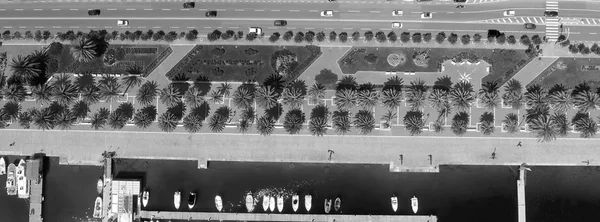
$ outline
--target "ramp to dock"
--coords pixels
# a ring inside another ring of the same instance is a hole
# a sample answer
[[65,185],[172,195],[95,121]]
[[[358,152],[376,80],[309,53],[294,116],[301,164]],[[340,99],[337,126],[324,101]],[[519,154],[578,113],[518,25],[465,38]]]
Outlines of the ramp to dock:
[[525,192],[525,173],[526,169],[523,167],[521,167],[520,172],[520,178],[517,182],[517,186],[518,190],[517,194],[518,196],[518,222],[526,222],[526,215]]
[[253,213],[215,213],[193,212],[142,211],[140,215],[143,218],[152,218],[160,220],[166,219],[169,220],[210,220],[217,221],[221,220],[234,221],[279,221],[296,222],[305,221],[334,222],[332,221],[345,222],[437,222],[437,217],[432,215],[418,215],[412,216],[400,215],[396,216],[390,215],[328,215],[306,214],[275,214]]
[[29,222],[43,222],[42,214],[43,194],[43,183],[44,177],[38,172],[43,172],[43,162],[38,159],[34,160],[27,160],[27,164],[28,168],[27,173],[27,180],[29,191]]

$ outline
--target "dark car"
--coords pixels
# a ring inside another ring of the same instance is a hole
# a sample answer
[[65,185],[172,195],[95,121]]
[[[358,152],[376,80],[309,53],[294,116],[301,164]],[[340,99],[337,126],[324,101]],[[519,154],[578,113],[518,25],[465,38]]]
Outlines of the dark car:
[[499,31],[494,29],[489,29],[487,35],[488,38],[491,37],[497,38],[498,37],[502,35],[503,34]]
[[467,1],[468,0],[454,0],[455,3],[463,3]]
[[558,16],[558,12],[556,11],[545,11],[544,14],[544,16],[549,17],[556,17]]
[[184,8],[195,8],[195,2],[185,2],[183,5]]
[[216,17],[217,15],[217,11],[207,11],[205,14],[206,17]]
[[88,15],[92,16],[96,16],[100,15],[101,12],[100,9],[91,9],[93,10],[88,10]]
[[525,23],[524,26],[525,29],[536,29],[536,25],[532,23]]
[[285,26],[287,25],[287,21],[283,20],[275,20],[274,25],[277,26]]

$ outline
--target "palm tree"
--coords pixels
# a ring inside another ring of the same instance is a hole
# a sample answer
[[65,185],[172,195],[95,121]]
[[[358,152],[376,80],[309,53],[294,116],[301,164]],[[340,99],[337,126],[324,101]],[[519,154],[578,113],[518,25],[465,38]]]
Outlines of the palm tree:
[[401,106],[403,97],[402,91],[398,90],[394,88],[390,88],[382,91],[380,99],[383,106],[390,110],[393,110],[400,106]]
[[89,105],[84,101],[77,101],[73,106],[71,110],[72,114],[80,121],[84,120],[88,115],[88,114],[90,111]]
[[282,103],[290,108],[291,109],[301,108],[304,103],[304,95],[301,89],[290,87],[291,88],[286,88],[283,90],[282,97]]
[[220,95],[222,95],[226,97],[229,97],[230,93],[230,91],[232,88],[230,84],[226,82],[225,83],[221,83],[221,85],[217,87],[217,91],[218,91]]
[[39,129],[46,130],[53,129],[54,127],[54,116],[55,116],[49,108],[44,108],[32,114],[33,118],[33,122],[38,128]]
[[488,82],[484,83],[480,89],[478,94],[479,98],[483,103],[485,108],[489,110],[493,110],[498,107],[499,99],[500,101],[499,94],[499,89],[500,87],[497,80],[492,82]]
[[164,113],[159,117],[158,124],[159,128],[164,132],[170,132],[174,131],[177,126],[178,119],[177,118],[174,114],[168,111]]
[[308,93],[308,99],[310,100],[311,104],[316,104],[321,100],[325,98],[325,93],[326,89],[325,88],[322,84],[318,83],[315,83],[309,88]]
[[465,112],[469,110],[470,110],[471,106],[475,99],[473,95],[474,89],[473,91],[473,87],[470,83],[466,82],[457,82],[453,87],[449,94],[449,97],[452,102],[452,105],[456,107],[457,111],[461,112]]
[[14,75],[18,77],[25,82],[28,82],[42,72],[43,71],[39,69],[39,63],[36,62],[31,56],[27,56],[23,57],[22,55],[18,55],[15,57],[13,57],[11,62],[9,66],[10,66],[12,70]]
[[184,129],[190,133],[194,133],[199,132],[203,125],[202,120],[202,119],[199,115],[193,114],[188,114],[183,120],[183,125]]
[[203,102],[204,104],[204,97],[202,96],[200,91],[195,87],[191,87],[184,93],[183,98],[185,103],[188,107],[193,108],[199,107]]
[[600,98],[598,94],[597,93],[590,90],[585,90],[587,91],[581,91],[576,93],[573,98],[573,103],[579,110],[579,112],[588,112],[592,110],[595,110],[597,105],[600,105]]
[[22,108],[21,104],[13,101],[8,101],[10,102],[5,103],[2,109],[7,117],[9,117],[9,120],[12,121],[16,121]]
[[154,102],[159,92],[158,86],[156,82],[154,81],[148,81],[143,84],[138,90],[138,92],[136,96],[136,101],[140,103],[141,105],[146,106]]
[[459,112],[453,117],[452,122],[451,129],[457,136],[461,136],[465,134],[467,130],[469,123],[469,114],[466,112]]
[[486,136],[490,135],[495,131],[494,120],[494,114],[490,112],[484,112],[480,117],[479,122],[481,123],[480,128],[479,130]]
[[213,90],[209,95],[210,99],[214,104],[218,104],[223,103],[223,99],[224,99],[222,94],[220,92],[216,91]]
[[121,95],[120,90],[121,86],[118,82],[114,81],[116,82],[101,83],[99,87],[99,91],[100,97],[104,100],[109,103],[111,103],[117,100]]
[[108,109],[103,107],[104,108],[100,108],[97,113],[96,113],[92,116],[91,127],[97,130],[104,127],[110,114],[109,110]]
[[583,138],[591,138],[597,133],[598,129],[598,127],[596,123],[593,119],[588,116],[579,119],[573,123],[576,131],[580,132],[580,136]]
[[[143,83],[144,79],[142,76],[135,74],[131,74],[130,72],[130,74],[123,77],[122,80],[122,84],[127,86],[122,95],[125,96],[125,94],[131,86],[137,87],[141,85]],[[130,68],[128,70],[132,68],[130,66]]]
[[552,106],[553,111],[557,113],[565,113],[573,107],[573,100],[571,97],[571,93],[565,90],[560,90],[562,91],[556,91],[549,94],[548,98],[549,102]]
[[381,119],[384,121],[384,128],[389,128],[391,125],[393,120],[397,118],[397,114],[393,111],[392,110],[388,110],[382,117]]
[[163,88],[160,92],[160,101],[168,107],[173,107],[178,104],[181,100],[180,93],[178,89],[169,84],[167,87]]
[[65,81],[67,82],[55,82],[53,85],[52,90],[53,88],[52,96],[53,100],[57,101],[60,104],[64,106],[68,106],[73,103],[74,103],[78,96],[78,88],[69,81]]
[[283,124],[284,128],[288,133],[293,134],[298,134],[302,128],[302,125],[306,122],[306,118],[304,113],[299,109],[292,109],[286,113],[284,122]]
[[136,126],[141,129],[145,129],[151,125],[154,120],[150,115],[150,114],[146,112],[142,109],[138,109],[134,116],[133,121]]
[[425,81],[420,79],[410,81],[410,85],[408,86],[406,103],[411,107],[411,110],[421,110],[424,108],[425,102],[427,98],[427,94],[428,86],[425,85]]
[[541,108],[540,107],[548,104],[548,94],[547,90],[543,87],[539,85],[535,84],[528,87],[527,86],[527,91],[524,95],[526,102],[527,105],[535,109]]
[[216,113],[211,117],[211,118],[209,122],[209,127],[211,131],[215,133],[223,131],[225,127],[227,121],[229,117],[227,114],[227,116]]
[[33,121],[33,113],[37,112],[38,111],[34,108],[30,108],[30,109],[19,114],[18,120],[21,127],[25,129],[29,129],[32,121]]
[[32,87],[32,95],[36,101],[42,105],[47,104],[45,103],[50,103],[52,96],[53,87],[49,84],[41,84]]
[[254,102],[254,94],[249,90],[240,86],[234,92],[232,98],[233,96],[233,102],[235,106],[241,109],[247,109],[248,107],[252,107]]
[[513,133],[518,132],[520,131],[519,126],[518,118],[517,114],[513,113],[508,113],[503,121],[506,127],[506,131],[509,133]]
[[355,117],[353,122],[355,127],[359,129],[360,133],[364,135],[371,133],[372,131],[375,127],[375,119],[372,112],[368,110],[360,110],[359,112],[355,114]]
[[356,106],[358,101],[358,94],[356,90],[355,90],[347,88],[336,91],[335,97],[335,103],[338,108],[344,110],[348,110]]
[[268,115],[265,115],[258,119],[257,124],[257,129],[260,134],[260,135],[267,136],[271,134],[274,130],[275,120]]
[[438,118],[434,123],[433,126],[435,134],[436,133],[440,133],[444,131],[444,124],[445,124],[442,120]]
[[514,79],[512,79],[508,81],[504,87],[505,92],[502,97],[504,101],[505,105],[510,105],[513,109],[518,110],[522,107],[523,93],[523,88],[521,84],[518,80]]
[[268,86],[262,86],[262,87],[258,89],[255,95],[256,103],[257,101],[258,106],[264,109],[269,109],[277,105],[277,102],[279,95],[274,87]]
[[66,109],[56,115],[55,122],[55,126],[56,126],[60,129],[65,130],[70,129],[73,124],[77,121],[77,118],[70,110]]
[[431,94],[430,94],[428,99],[430,103],[430,106],[439,112],[443,110],[447,107],[449,106],[448,93],[446,90],[438,89],[434,89]]
[[570,129],[570,125],[566,115],[565,113],[555,113],[550,117],[550,121],[554,122],[557,125],[558,129],[558,134],[563,137],[567,135]]
[[322,117],[314,117],[316,118],[311,118],[309,122],[309,127],[308,125],[309,130],[313,136],[323,136],[327,131],[327,119]]
[[247,107],[249,108],[243,110],[240,117],[243,119],[248,120],[249,124],[252,125],[254,123],[256,114],[254,108],[250,107]]
[[128,120],[124,113],[116,111],[109,114],[107,121],[109,125],[110,125],[112,129],[122,129],[126,124]]
[[532,131],[536,133],[538,138],[539,143],[540,142],[549,142],[556,139],[556,135],[558,134],[558,126],[547,116],[549,115],[538,115],[530,121]]
[[334,130],[340,135],[344,135],[351,131],[351,127],[352,127],[350,119],[350,113],[347,111],[342,110],[338,110],[333,112],[332,119],[332,125]]
[[361,106],[364,109],[371,109],[376,106],[379,100],[379,92],[378,92],[374,90],[361,90],[358,92],[357,101],[357,105]]
[[72,43],[71,49],[71,53],[74,59],[79,62],[84,62],[82,63],[88,62],[94,59],[98,56],[96,52],[97,45],[94,42],[94,41],[86,37],[81,36],[74,41]]
[[421,134],[425,123],[424,124],[423,116],[423,112],[419,110],[414,110],[412,111],[408,111],[405,115],[403,119],[403,122],[407,131],[408,131],[411,136],[417,135]]
[[99,102],[101,98],[100,92],[100,88],[99,88],[96,86],[90,86],[83,88],[81,91],[81,99],[89,105],[91,105],[95,104]]
[[27,93],[26,90],[22,84],[18,82],[15,83],[9,84],[8,83],[7,87],[2,90],[2,93],[7,100],[15,102],[20,102],[24,101]]
[[240,133],[245,134],[251,126],[253,124],[247,119],[242,119],[238,122],[237,127]]

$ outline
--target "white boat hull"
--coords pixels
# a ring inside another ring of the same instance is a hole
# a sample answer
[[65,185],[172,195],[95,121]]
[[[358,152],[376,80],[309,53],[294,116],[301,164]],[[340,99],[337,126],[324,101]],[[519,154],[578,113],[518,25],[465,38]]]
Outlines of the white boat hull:
[[193,198],[190,204],[190,200],[188,200],[188,207],[190,210],[193,209],[194,205],[195,207],[196,199],[197,197],[195,193],[190,193],[190,198]]
[[254,208],[254,199],[251,194],[252,193],[248,193],[246,196],[245,202],[246,202],[245,204],[248,212],[253,212]]
[[293,195],[292,198],[292,207],[294,212],[298,212],[297,211],[299,207],[299,196],[297,195]]
[[175,191],[174,198],[174,205],[176,209],[179,209],[180,208],[181,200],[181,194],[178,190],[176,193]]
[[143,207],[146,207],[148,203],[149,199],[149,191],[144,191],[142,197],[142,203]]
[[391,203],[393,211],[396,212],[398,208],[398,201],[397,196],[396,198],[395,196],[391,198]]
[[215,205],[219,213],[220,212],[221,212],[223,207],[222,202],[222,200],[220,196],[218,194],[215,198]]
[[334,203],[334,209],[335,211],[339,211],[341,207],[341,199],[338,197],[337,197]]
[[98,179],[97,186],[97,191],[100,195],[101,194],[104,186],[103,180],[102,179]]
[[270,197],[265,195],[264,197],[263,195],[263,200],[262,205],[263,207],[263,211],[267,212],[269,208],[269,205]]
[[278,196],[277,201],[277,208],[279,212],[282,212],[283,210],[284,204],[284,200],[282,196]]
[[412,209],[415,214],[418,212],[418,200],[414,195],[412,199],[411,197],[411,205]]
[[6,163],[4,159],[5,158],[0,157],[0,175],[5,175],[6,173]]
[[310,212],[312,205],[312,196],[310,195],[305,195],[305,207],[308,213],[309,212]]
[[25,169],[26,165],[25,160],[21,159],[17,167],[16,171],[17,185],[18,189],[17,193],[19,198],[28,198],[29,196],[25,174]]
[[331,207],[331,203],[333,202],[329,199],[325,199],[324,206],[325,213],[328,213],[326,214],[330,213]]
[[275,212],[275,210],[276,204],[275,199],[274,197],[270,197],[269,202],[269,208],[271,212]]
[[97,197],[95,201],[94,206],[93,217],[96,218],[101,218],[102,216],[102,199],[101,197]]

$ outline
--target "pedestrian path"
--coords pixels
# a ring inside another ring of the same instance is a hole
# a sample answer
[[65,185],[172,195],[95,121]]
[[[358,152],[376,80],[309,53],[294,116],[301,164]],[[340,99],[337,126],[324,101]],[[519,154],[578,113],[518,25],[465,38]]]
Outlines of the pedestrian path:
[[[547,38],[549,42],[553,42],[557,40],[559,36],[559,27],[560,23],[559,22],[559,17],[547,17],[546,20],[546,38]],[[559,6],[557,1],[546,1],[546,11],[554,11],[558,12],[559,10]]]

